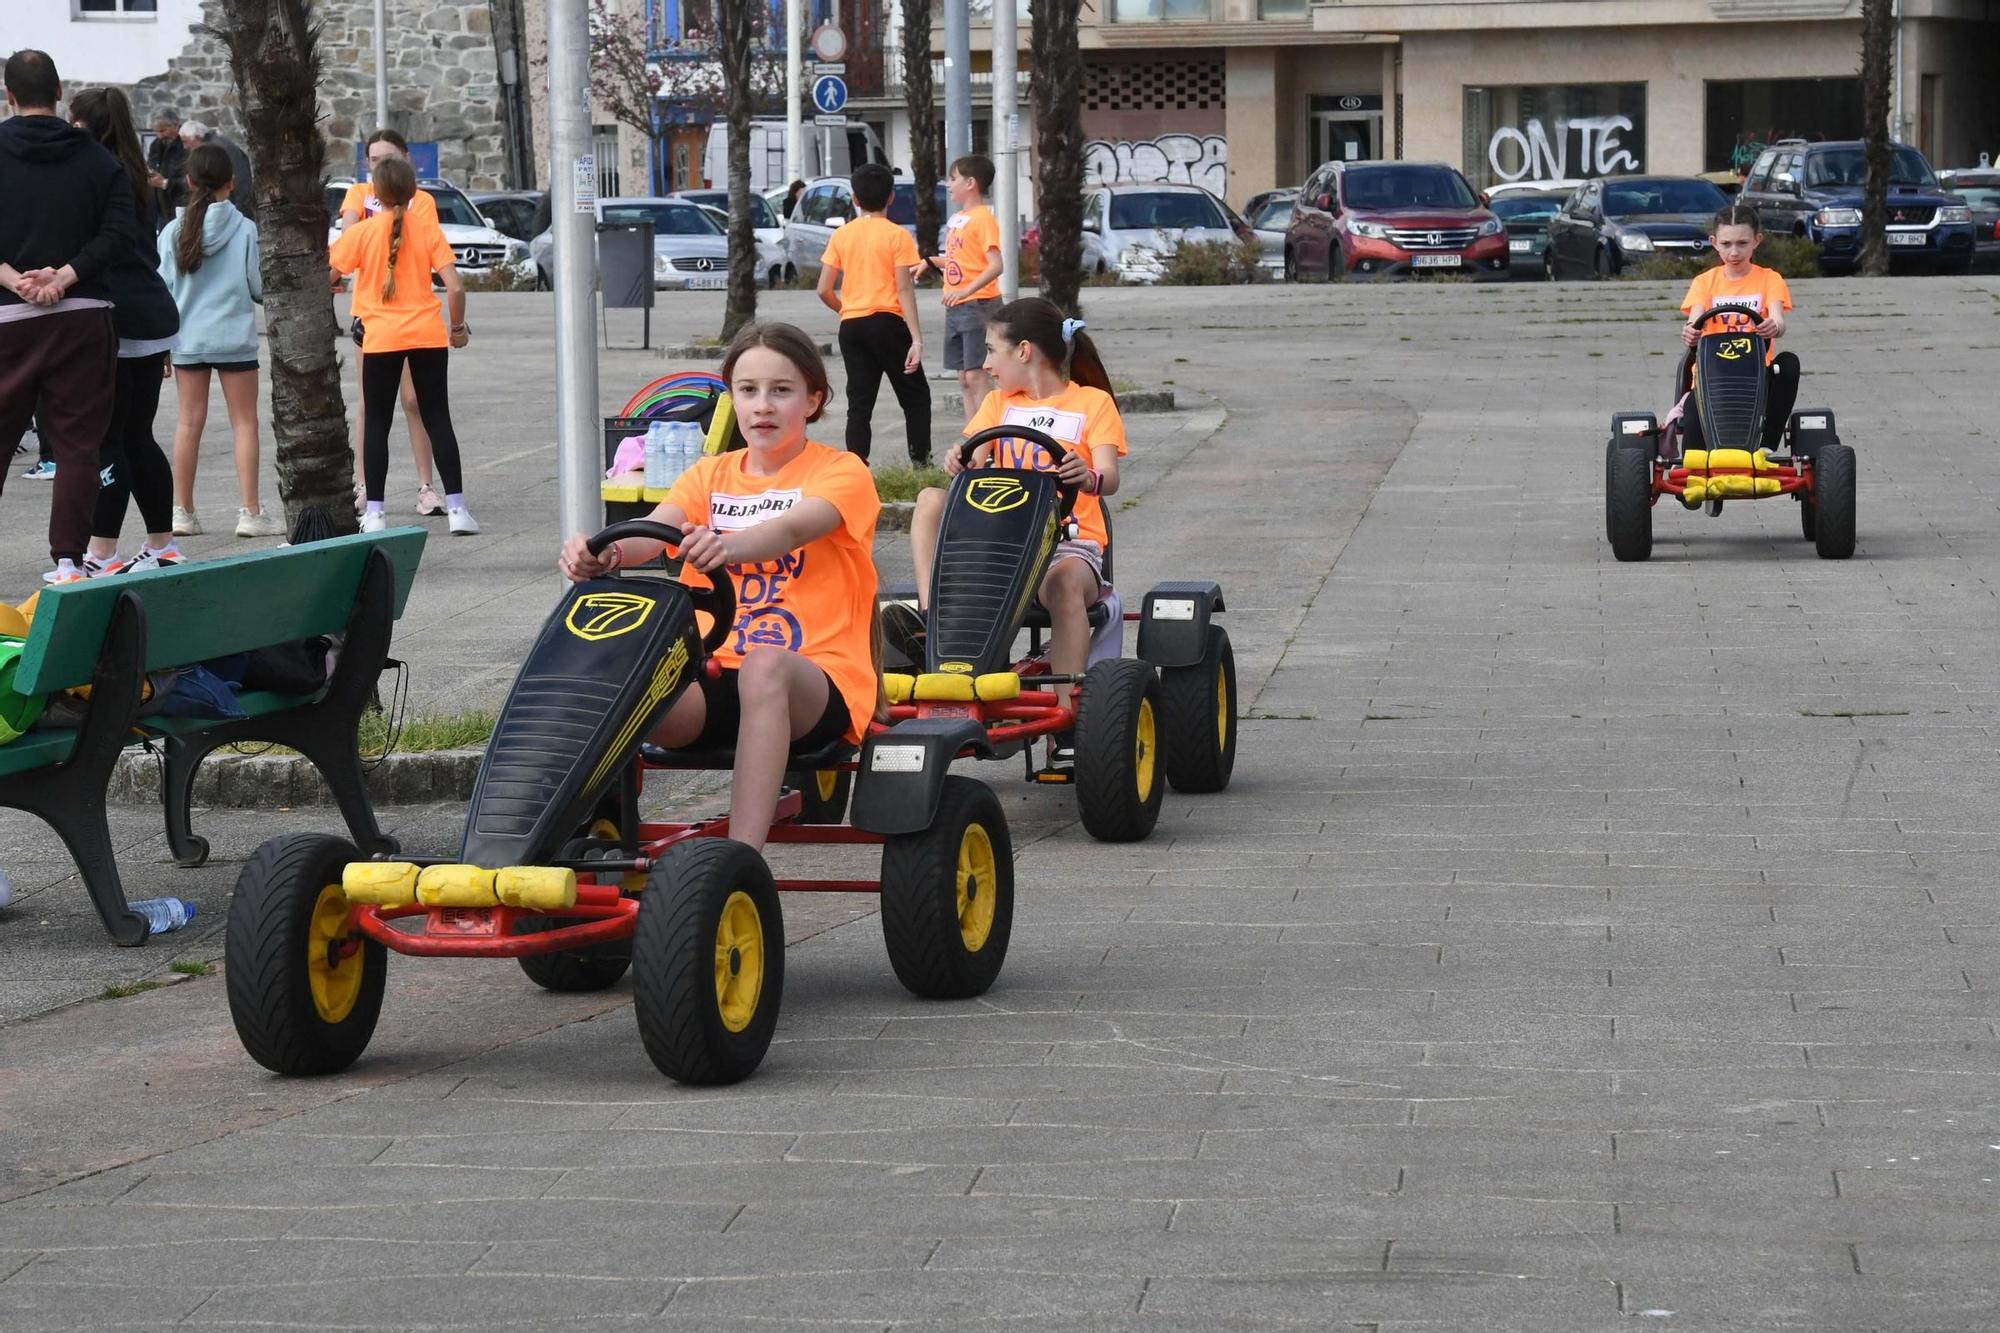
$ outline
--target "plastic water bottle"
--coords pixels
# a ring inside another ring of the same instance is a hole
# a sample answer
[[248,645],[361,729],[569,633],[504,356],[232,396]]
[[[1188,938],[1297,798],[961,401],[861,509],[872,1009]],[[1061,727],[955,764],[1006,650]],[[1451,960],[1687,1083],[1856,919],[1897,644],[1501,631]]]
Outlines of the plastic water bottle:
[[130,909],[146,918],[150,935],[159,935],[181,928],[194,919],[197,913],[195,905],[176,897],[163,897],[129,902]]
[[662,489],[671,484],[670,432],[668,423],[655,421],[648,425],[645,447],[645,469],[644,484],[647,489]]
[[681,442],[679,470],[683,472],[694,465],[702,456],[705,443],[705,437],[699,425],[692,421],[682,421],[677,424]]

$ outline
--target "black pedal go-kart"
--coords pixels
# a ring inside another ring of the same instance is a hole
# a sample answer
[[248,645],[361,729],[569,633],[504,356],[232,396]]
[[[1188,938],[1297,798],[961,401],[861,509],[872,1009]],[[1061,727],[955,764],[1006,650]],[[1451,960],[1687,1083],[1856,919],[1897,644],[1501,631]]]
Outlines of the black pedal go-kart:
[[1708,322],[1730,314],[1760,320],[1758,312],[1742,305],[1713,306],[1694,321],[1701,334],[1676,379],[1676,398],[1686,388],[1691,368],[1693,396],[1685,411],[1697,412],[1706,449],[1685,449],[1679,420],[1662,426],[1651,413],[1616,413],[1606,451],[1606,531],[1618,561],[1644,561],[1652,554],[1653,509],[1662,495],[1675,497],[1684,507],[1720,514],[1724,501],[1790,495],[1799,506],[1802,533],[1823,559],[1847,559],[1856,545],[1856,462],[1853,450],[1839,441],[1831,409],[1795,410],[1789,417],[1778,453],[1762,451],[1768,377],[1765,339],[1751,331],[1707,329]]
[[[1212,617],[1225,609],[1221,588],[1212,580],[1157,583],[1125,620],[1138,622],[1138,657],[1101,660],[1076,677],[1053,674],[1043,650],[1050,619],[1035,596],[1057,543],[1067,535],[1077,492],[1051,472],[968,466],[955,477],[947,494],[932,570],[930,606],[924,610],[923,660],[885,676],[893,720],[904,726],[960,721],[979,733],[963,753],[1002,759],[1020,753],[1030,782],[1074,783],[1081,822],[1091,835],[1103,841],[1135,841],[1149,836],[1157,821],[1166,784],[1187,793],[1221,791],[1230,782],[1236,749],[1234,659],[1227,633]],[[986,442],[1012,438],[1038,447],[1059,465],[1068,452],[1058,440],[1030,426],[1004,425],[975,434],[958,444],[963,464]],[[1076,759],[1073,774],[1035,767],[1034,741],[1056,733],[1074,733]],[[1089,610],[1093,633],[1112,611],[1102,600]],[[1076,686],[1067,706],[1055,694],[1058,684]],[[915,598],[913,586],[887,592],[890,600]],[[1015,657],[1021,631],[1030,636],[1026,656]],[[1112,579],[1111,551],[1105,551],[1104,577]]]
[[[728,837],[727,816],[684,823],[641,822],[638,802],[648,768],[731,770],[734,752],[656,751],[643,738],[703,670],[736,619],[734,587],[720,569],[698,590],[656,572],[622,572],[571,586],[546,622],[511,687],[479,771],[458,856],[450,860],[366,858],[336,836],[288,835],[264,843],[239,875],[227,917],[227,994],[236,1030],[251,1057],[279,1074],[325,1074],[348,1067],[368,1046],[383,1003],[387,955],[516,959],[532,981],[552,991],[601,991],[632,971],[638,1028],[646,1053],[663,1073],[686,1084],[725,1084],[748,1076],[763,1060],[777,1022],[786,968],[779,891],[879,892],[886,948],[898,980],[920,997],[965,999],[986,992],[998,975],[1010,940],[1014,898],[1011,841],[999,801],[983,783],[946,773],[949,757],[973,737],[934,722],[878,731],[873,770],[844,742],[792,757],[800,774],[834,773],[842,795],[853,780],[855,822],[843,827],[814,782],[781,794],[769,844],[881,845],[880,880],[774,879],[762,855]],[[593,553],[626,536],[680,543],[677,529],[645,519],[612,524],[589,541]],[[706,637],[698,630],[697,609],[713,617]]]

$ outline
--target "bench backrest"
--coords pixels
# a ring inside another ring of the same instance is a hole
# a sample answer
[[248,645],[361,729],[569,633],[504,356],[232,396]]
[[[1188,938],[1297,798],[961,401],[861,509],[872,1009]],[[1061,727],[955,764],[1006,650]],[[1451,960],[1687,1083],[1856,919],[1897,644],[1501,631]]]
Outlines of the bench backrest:
[[17,670],[15,688],[22,693],[48,693],[89,682],[118,596],[129,591],[140,597],[146,610],[146,670],[183,666],[219,656],[341,631],[348,621],[369,552],[380,546],[391,561],[395,583],[394,614],[402,615],[428,533],[413,526],[376,534],[357,534],[306,544],[61,585],[42,590]]

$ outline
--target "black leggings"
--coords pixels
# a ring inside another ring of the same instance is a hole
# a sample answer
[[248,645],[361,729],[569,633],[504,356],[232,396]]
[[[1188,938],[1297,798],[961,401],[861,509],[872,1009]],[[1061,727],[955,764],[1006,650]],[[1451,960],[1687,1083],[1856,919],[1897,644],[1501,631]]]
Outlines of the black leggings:
[[[1767,370],[1765,409],[1762,445],[1766,450],[1777,450],[1797,400],[1800,376],[1800,362],[1792,352],[1779,352]],[[1690,401],[1682,417],[1682,444],[1684,449],[1706,448],[1697,405]],[[1683,372],[1683,382],[1692,367],[1691,355]]]
[[117,359],[114,377],[112,415],[107,434],[99,450],[100,486],[93,514],[91,533],[94,538],[116,540],[122,528],[129,499],[136,502],[148,534],[172,532],[173,476],[170,462],[152,434],[163,383],[162,372],[169,353],[162,352],[149,356]]
[[883,375],[887,376],[906,417],[909,456],[914,464],[929,464],[931,456],[931,405],[929,385],[922,367],[909,374],[903,368],[912,344],[910,330],[900,315],[879,313],[840,321],[838,340],[846,371],[847,411],[845,448],[867,461],[872,443],[872,416]]
[[450,417],[448,378],[449,351],[443,347],[363,353],[361,377],[365,412],[363,464],[367,500],[380,503],[386,491],[389,431],[399,403],[403,370],[407,363],[423,426],[431,438],[436,472],[446,495],[460,494],[463,490],[459,447]]

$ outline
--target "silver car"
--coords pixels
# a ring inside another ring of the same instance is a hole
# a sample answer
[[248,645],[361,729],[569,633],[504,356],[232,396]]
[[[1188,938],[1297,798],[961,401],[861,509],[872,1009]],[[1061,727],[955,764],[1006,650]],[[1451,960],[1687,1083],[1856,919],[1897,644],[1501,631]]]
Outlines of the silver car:
[[[784,225],[777,213],[763,196],[752,191],[750,198],[752,227],[758,259],[759,277],[765,287],[776,287],[782,281],[784,257]],[[677,192],[670,198],[691,202],[708,209],[715,220],[727,231],[728,209],[728,190],[703,189]]]
[[[787,272],[784,277],[816,281],[823,255],[834,230],[853,218],[856,212],[848,177],[821,177],[810,182],[785,227],[784,247]],[[886,216],[915,236],[915,185],[910,179],[897,179]],[[941,217],[949,217],[950,210],[943,182],[937,183],[936,192]]]
[[[727,286],[727,238],[722,228],[700,205],[660,197],[601,198],[594,209],[598,224],[649,222],[653,225],[655,253],[654,284],[655,290],[720,290]],[[538,267],[552,281],[555,272],[552,229],[536,237],[529,247]]]
[[1087,274],[1119,273],[1127,282],[1155,282],[1182,241],[1235,243],[1254,234],[1221,200],[1197,185],[1156,184],[1115,184],[1096,187],[1085,195],[1083,219],[1083,267]]

